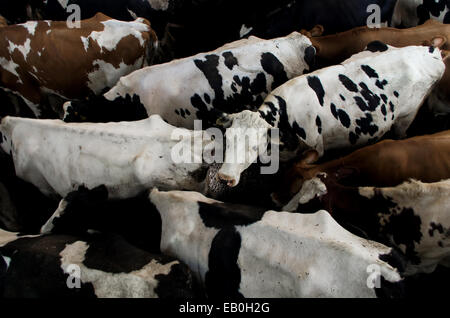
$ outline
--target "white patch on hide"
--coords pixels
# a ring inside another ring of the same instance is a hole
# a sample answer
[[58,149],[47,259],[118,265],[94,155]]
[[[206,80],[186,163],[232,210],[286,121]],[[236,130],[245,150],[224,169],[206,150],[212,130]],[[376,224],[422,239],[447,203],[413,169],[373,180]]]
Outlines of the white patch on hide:
[[31,40],[28,38],[24,43],[23,45],[18,45],[10,41],[9,42],[8,50],[11,55],[16,49],[24,56],[24,60],[26,61],[28,55],[31,50]]
[[93,65],[98,67],[96,70],[88,74],[89,81],[87,84],[90,89],[97,95],[100,94],[105,87],[113,87],[121,77],[126,75],[137,69],[141,66],[143,62],[143,58],[141,57],[132,65],[128,65],[122,62],[120,64],[118,68],[116,68],[111,64],[101,60],[94,60]]
[[61,268],[67,273],[66,269],[71,265],[77,265],[81,268],[80,278],[83,283],[89,283],[93,285],[96,296],[100,298],[153,298],[157,297],[155,290],[159,282],[154,277],[158,275],[169,275],[172,266],[180,262],[176,261],[163,265],[154,260],[140,269],[129,273],[108,273],[100,270],[87,268],[83,263],[87,251],[89,247],[85,242],[79,241],[67,246],[60,254],[61,258]]

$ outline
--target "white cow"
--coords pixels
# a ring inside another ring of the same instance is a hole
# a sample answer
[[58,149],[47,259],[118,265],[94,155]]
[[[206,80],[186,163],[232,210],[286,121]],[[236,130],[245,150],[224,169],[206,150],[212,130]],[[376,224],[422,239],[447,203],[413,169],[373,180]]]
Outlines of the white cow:
[[[209,199],[198,193],[176,191],[164,192],[154,189],[150,195],[150,199],[160,213],[162,221],[161,249],[165,254],[174,255],[188,265],[204,284],[208,295],[212,297],[250,297],[254,298],[289,297],[372,297],[386,295],[393,296],[402,279],[397,269],[386,262],[396,257],[391,249],[383,245],[357,237],[344,229],[325,211],[320,211],[314,214],[306,215],[294,213],[278,212],[227,204]],[[373,276],[373,270],[379,275]]]
[[[165,189],[184,189],[202,191],[204,183],[202,179],[206,174],[207,165],[201,162],[203,153],[189,148],[195,139],[204,150],[212,142],[208,134],[176,128],[163,121],[157,114],[142,121],[99,124],[85,123],[76,123],[68,124],[58,120],[39,120],[14,117],[6,117],[1,121],[0,130],[2,137],[1,147],[12,156],[17,176],[35,185],[46,195],[58,194],[63,197],[82,186],[91,189],[105,184],[111,199],[132,197],[157,185]],[[185,159],[176,157],[177,149],[182,153],[184,148],[193,156]],[[203,177],[201,172],[205,172]]]

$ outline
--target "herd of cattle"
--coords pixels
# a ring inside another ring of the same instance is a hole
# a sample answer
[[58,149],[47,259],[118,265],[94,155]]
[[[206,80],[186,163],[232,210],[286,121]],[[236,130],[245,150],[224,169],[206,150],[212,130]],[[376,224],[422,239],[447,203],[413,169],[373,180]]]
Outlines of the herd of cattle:
[[[450,279],[450,155],[450,24],[450,1],[440,0],[262,0],[116,0],[18,0],[0,2],[0,295],[4,297],[162,297],[166,298],[315,297],[405,297],[438,295]],[[215,129],[237,142],[223,145],[224,163],[210,163],[200,158],[186,162],[173,161],[173,150],[187,137],[189,145],[197,136],[204,149],[217,141],[207,128]],[[275,152],[271,134],[278,128],[280,169],[276,174],[261,174],[261,154]],[[375,3],[380,25],[376,28],[366,26]],[[67,22],[77,9],[82,20],[75,28]],[[249,132],[258,129],[257,144],[248,143]],[[197,119],[202,121],[202,131],[195,130]]]

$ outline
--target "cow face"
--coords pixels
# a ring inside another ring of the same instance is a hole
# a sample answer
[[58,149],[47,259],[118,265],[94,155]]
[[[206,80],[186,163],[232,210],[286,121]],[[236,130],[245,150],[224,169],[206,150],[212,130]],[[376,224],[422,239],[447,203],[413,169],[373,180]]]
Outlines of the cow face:
[[[283,207],[283,210],[291,212],[297,211],[300,206],[309,205],[308,206],[314,206],[313,210],[316,211],[323,208],[322,207],[320,202],[318,206],[311,204],[312,201],[317,198],[321,199],[320,198],[328,193],[328,189],[326,185],[319,176],[311,179],[304,182],[300,190],[291,200],[288,204]],[[302,208],[302,212],[311,211],[310,209]],[[277,198],[273,196],[274,201],[278,204],[281,203],[275,199]],[[326,174],[321,175],[321,177],[325,178]]]
[[230,115],[232,122],[231,126],[226,131],[226,141],[225,162],[219,171],[218,175],[220,179],[227,181],[229,186],[234,187],[239,183],[241,173],[257,160],[258,154],[262,153],[267,149],[268,143],[268,130],[273,127],[263,119],[258,112],[245,111],[240,113]]
[[316,173],[314,169],[318,167],[311,164],[316,162],[319,157],[318,151],[314,150],[306,150],[302,155],[299,161],[284,173],[280,187],[280,191],[272,194],[272,198],[273,202],[279,206],[287,202],[296,194],[302,189],[304,182],[314,177]]

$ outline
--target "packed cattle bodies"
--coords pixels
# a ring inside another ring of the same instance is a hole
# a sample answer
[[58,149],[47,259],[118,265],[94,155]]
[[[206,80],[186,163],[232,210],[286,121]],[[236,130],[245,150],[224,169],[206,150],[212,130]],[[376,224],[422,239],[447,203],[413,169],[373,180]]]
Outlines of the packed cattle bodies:
[[284,209],[289,210],[297,210],[303,212],[313,211],[317,208],[326,208],[340,224],[349,229],[357,230],[360,235],[385,244],[395,246],[402,250],[408,261],[405,271],[405,275],[413,275],[417,273],[432,273],[438,264],[449,266],[450,246],[449,241],[450,227],[449,198],[450,184],[448,180],[432,183],[425,183],[414,180],[408,181],[396,187],[355,187],[340,185],[335,175],[320,174],[319,176],[306,182],[301,191]]
[[302,189],[303,184],[323,173],[330,175],[338,175],[341,182],[347,185],[360,186],[394,187],[412,178],[429,184],[450,178],[450,131],[445,131],[436,134],[419,136],[402,140],[392,140],[388,139],[360,149],[346,156],[320,163],[316,163],[319,157],[317,151],[313,150],[307,151],[286,171],[285,176],[279,184],[280,190],[272,197],[278,202],[285,203]]
[[404,47],[414,45],[430,45],[438,47],[442,50],[443,58],[446,68],[444,75],[439,83],[432,92],[427,100],[430,113],[435,114],[446,114],[450,112],[450,94],[448,93],[450,85],[450,62],[449,55],[450,45],[448,41],[450,37],[450,25],[445,24],[431,19],[418,26],[405,29],[387,28],[380,28],[374,29],[366,26],[357,28],[341,33],[325,36],[310,36],[310,40],[317,51],[316,56],[316,66],[321,67],[325,67],[341,63],[353,55],[362,51],[370,42],[377,41],[396,47]]
[[65,121],[80,121],[84,118],[91,121],[123,121],[124,114],[135,113],[136,109],[145,109],[148,115],[157,114],[173,125],[193,129],[195,119],[202,120],[203,128],[216,125],[224,113],[235,113],[247,109],[256,110],[271,91],[288,80],[304,73],[312,68],[314,62],[315,50],[308,38],[299,33],[293,33],[288,36],[271,40],[264,40],[254,37],[230,43],[213,51],[159,65],[150,66],[134,72],[122,78],[111,90],[104,94],[104,98],[95,99],[89,102],[70,102],[65,105]]
[[[161,215],[162,223],[161,250],[168,255],[175,255],[192,269],[197,277],[204,285],[208,296],[213,298],[308,297],[400,297],[402,292],[401,275],[396,267],[401,263],[401,257],[391,249],[377,243],[358,238],[345,230],[336,223],[325,210],[309,215],[270,211],[243,206],[229,205],[205,197],[198,193],[177,191],[163,192],[154,189],[149,196]],[[372,265],[380,269],[378,289],[368,283],[367,270]]]
[[[321,158],[328,150],[357,148],[375,142],[390,131],[398,138],[406,137],[406,132],[426,98],[444,73],[445,69],[440,50],[433,47],[411,46],[404,48],[390,47],[380,42],[373,42],[368,45],[368,50],[357,54],[341,64],[316,71],[296,78],[275,89],[266,99],[257,112],[246,111],[230,115],[227,132],[227,141],[234,137],[237,142],[227,143],[224,164],[219,172],[219,177],[233,186],[238,183],[240,174],[252,164],[267,147],[268,138],[259,138],[250,145],[246,144],[247,135],[255,129],[261,130],[275,128],[280,130],[281,151],[292,157],[300,150],[315,149]],[[239,160],[234,161],[228,157],[236,156],[236,149],[246,149],[239,154]],[[241,132],[236,138],[235,131]]]
[[364,50],[368,44],[375,41],[379,41],[388,45],[396,47],[404,47],[414,45],[418,46],[423,45],[433,45],[438,47],[443,50],[450,50],[450,44],[447,39],[450,37],[450,26],[431,19],[418,26],[404,29],[399,29],[390,27],[374,28],[370,28],[366,26],[357,27],[347,31],[324,36],[318,36],[310,32],[302,32],[309,37],[313,45],[316,49],[316,63],[321,67],[326,67],[341,63],[352,56]]

